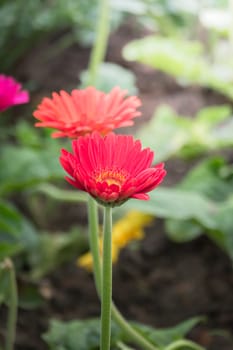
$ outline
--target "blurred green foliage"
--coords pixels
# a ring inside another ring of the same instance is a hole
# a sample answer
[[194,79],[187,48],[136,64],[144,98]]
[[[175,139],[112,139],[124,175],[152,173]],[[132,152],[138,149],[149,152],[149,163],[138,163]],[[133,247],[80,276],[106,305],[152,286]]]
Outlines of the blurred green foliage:
[[232,149],[233,136],[231,109],[227,106],[205,107],[193,118],[179,116],[166,106],[161,106],[149,123],[139,130],[138,135],[142,141],[144,146],[152,148],[156,153],[155,162],[165,161],[174,157],[181,157],[187,160],[194,157],[205,156],[209,153],[208,157],[198,163],[184,176],[181,182],[171,188],[161,186],[151,193],[149,202],[135,201],[129,201],[126,205],[126,209],[137,209],[166,219],[166,227],[169,237],[178,242],[184,242],[195,238],[202,234],[206,233],[221,247],[233,258],[233,217],[229,214],[232,209],[233,177],[233,169],[222,156],[214,156],[214,152],[224,149]]
[[125,209],[133,209],[148,213],[162,218],[171,218],[179,220],[194,220],[200,223],[204,228],[213,228],[214,230],[216,224],[214,216],[217,214],[218,210],[216,203],[212,201],[202,194],[191,190],[184,190],[176,187],[170,188],[161,186],[150,194],[150,200],[145,202],[134,200],[129,201],[125,206]]
[[[125,206],[125,210],[133,209],[148,213],[165,219],[166,231],[169,237],[177,242],[185,242],[193,239],[202,234],[206,234],[216,243],[233,259],[233,219],[231,211],[233,207],[233,184],[232,167],[228,166],[221,158],[210,158],[191,170],[181,183],[171,188],[161,186],[150,194],[150,201],[146,202],[131,200]],[[225,171],[230,174],[223,175]]]
[[[56,34],[56,40],[51,41],[51,45],[60,45],[59,40],[69,45],[74,42],[78,42],[85,45],[91,45],[95,37],[95,32],[96,18],[98,14],[98,0],[45,0],[1,0],[0,3],[0,69],[5,72],[11,69],[14,64],[29,50],[42,39],[49,34]],[[111,23],[112,28],[118,25],[121,18],[120,13],[113,13]]]
[[212,227],[209,227],[199,220],[187,220],[185,217],[184,220],[168,220],[166,225],[169,236],[173,239],[180,242],[191,240],[203,233],[203,230],[207,230],[207,234],[228,253],[233,260],[233,219],[231,213],[233,201],[233,166],[227,164],[222,157],[212,157],[203,161],[191,170],[185,177],[178,186],[178,189],[199,194],[205,197],[215,205],[215,211],[209,212],[209,217],[213,223]]
[[[17,194],[23,194],[26,205],[33,211],[32,201],[28,200],[31,194],[43,187],[45,195],[65,200],[66,193],[47,186],[49,182],[62,179],[64,174],[58,160],[61,147],[67,147],[67,141],[51,139],[49,131],[35,129],[22,120],[14,125],[5,128],[1,120],[0,177],[1,210],[0,219],[0,260],[8,256],[20,254],[26,250],[32,251],[32,242],[38,250],[31,261],[34,271],[34,276],[40,276],[49,271],[60,261],[67,258],[67,249],[80,239],[79,234],[71,234],[68,239],[62,236],[52,237],[48,234],[41,235],[39,240],[37,228],[18,210],[7,201]],[[233,67],[228,55],[217,57],[213,47],[209,52],[197,37],[194,42],[186,39],[195,36],[195,26],[198,22],[202,7],[194,0],[183,3],[172,0],[123,0],[111,0],[110,4],[112,11],[112,29],[122,18],[122,14],[137,16],[139,22],[163,35],[151,36],[129,43],[124,50],[124,56],[130,60],[136,60],[174,76],[183,85],[193,83],[215,89],[231,98],[233,97],[232,79]],[[151,202],[129,201],[125,208],[136,208],[167,219],[166,224],[169,236],[178,242],[195,238],[204,231],[233,257],[233,247],[232,238],[233,222],[231,213],[232,207],[232,168],[225,162],[214,158],[207,160],[191,170],[181,183],[172,188],[161,187],[151,194]],[[0,0],[0,66],[3,71],[10,69],[33,46],[50,33],[56,36],[55,45],[59,45],[59,39],[69,44],[75,41],[85,44],[92,44],[95,34],[95,24],[98,8],[98,0],[16,0]],[[160,107],[149,123],[140,130],[137,135],[145,147],[150,147],[156,151],[156,162],[165,161],[175,157],[186,159],[202,156],[224,149],[233,148],[233,120],[230,106],[209,107],[200,110],[194,118],[178,115],[167,106]],[[113,63],[103,63],[100,68],[96,87],[106,92],[117,85],[133,94],[137,92],[134,73]],[[226,1],[206,1],[209,6],[226,7]],[[85,86],[88,72],[84,71],[81,77],[81,86]],[[77,200],[71,191],[67,195],[68,200]]]
[[[137,136],[142,139],[143,145],[154,149],[156,153],[156,162],[165,161],[175,157],[180,157],[187,160],[191,158],[203,156],[204,160],[190,171],[177,186],[170,188],[161,187],[151,194],[151,201],[144,203],[133,201],[127,204],[127,208],[137,208],[167,219],[166,224],[167,232],[172,239],[180,242],[192,239],[205,232],[233,258],[233,218],[230,214],[232,207],[232,168],[218,153],[224,149],[232,150],[233,130],[233,121],[231,107],[221,105],[201,109],[194,118],[177,115],[169,106],[163,106],[159,108],[149,123],[138,132]],[[226,96],[232,101],[233,97],[232,31],[232,17],[228,1],[214,0],[198,2],[191,0],[184,3],[171,0],[161,1],[148,1],[142,2],[146,5],[141,10],[140,14],[156,35],[149,35],[141,39],[134,40],[126,45],[123,50],[123,55],[126,60],[139,62],[161,71],[174,77],[180,85],[185,86],[192,84],[197,86],[210,88]],[[206,155],[214,155],[206,159]],[[218,158],[214,157],[217,152]]]
[[[107,93],[112,89],[117,86],[128,91],[129,94],[132,95],[137,94],[136,77],[132,71],[128,69],[124,68],[119,65],[107,62],[101,64],[97,75],[95,87],[98,89]],[[88,79],[89,79],[88,75],[88,71],[83,71],[80,76],[81,84],[80,88],[83,88],[87,86]]]
[[[48,208],[48,204],[45,200],[42,206],[35,205],[34,200],[38,191],[38,187],[51,181],[63,179],[64,173],[59,163],[59,156],[63,141],[51,139],[49,130],[38,130],[22,120],[12,128],[8,128],[8,132],[9,136],[14,137],[14,143],[5,140],[1,145],[0,154],[0,191],[2,199],[0,203],[0,261],[7,257],[17,256],[18,265],[21,265],[20,260],[25,261],[29,267],[28,276],[34,280],[37,280],[51,271],[61,264],[75,258],[87,249],[87,242],[84,230],[80,228],[75,229],[68,233],[60,232],[53,234],[46,232],[41,233],[39,228],[28,218],[25,217],[19,209],[9,202],[15,202],[14,197],[23,200],[24,205],[24,209],[36,223],[39,219]],[[64,140],[63,145],[68,141]],[[54,188],[51,185],[50,191]],[[4,132],[4,128],[0,131]]]
[[12,205],[5,201],[0,201],[0,261],[7,257],[12,256],[26,249],[30,250],[37,242],[37,234],[36,230],[32,224]]
[[113,9],[117,11],[121,11],[131,15],[135,16],[138,22],[144,27],[154,30],[158,31],[163,34],[175,33],[179,33],[182,29],[186,28],[194,23],[197,5],[195,0],[186,1],[185,6],[182,3],[182,1],[178,2],[173,0],[133,0],[135,1],[127,0],[119,0],[117,1],[111,0],[111,4]]
[[[228,0],[203,0],[200,2],[196,0],[134,0],[135,1],[127,0],[110,0],[113,10],[117,11],[121,11],[134,16],[138,22],[144,27],[154,32],[160,33],[160,35],[191,38],[195,36],[198,32],[197,28],[203,14],[209,12],[209,9],[213,9],[217,11],[228,10],[229,5]],[[229,29],[227,28],[227,34]]]
[[74,227],[68,232],[56,232],[56,234],[52,234],[49,232],[44,233],[40,233],[38,244],[32,249],[28,253],[28,261],[31,267],[30,276],[33,280],[40,280],[41,278],[57,268],[59,266],[64,263],[75,259],[86,251],[88,246],[87,237],[83,228],[76,226],[74,229]]
[[[36,225],[13,204],[15,196],[24,196],[25,206],[33,218],[30,195],[49,183],[63,178],[64,174],[58,160],[63,141],[51,139],[50,132],[46,130],[40,131],[31,127],[24,120],[7,129],[7,137],[2,129],[0,155],[0,264],[6,257],[16,257],[17,267],[21,264],[20,259],[28,264],[30,277],[34,280],[38,280],[61,264],[81,254],[86,248],[87,242],[82,228],[71,229],[69,233],[57,232],[53,235],[49,232],[40,232]],[[174,76],[183,84],[192,83],[213,88],[233,98],[233,91],[231,81],[232,65],[210,65],[201,42],[180,41],[180,32],[195,22],[199,9],[193,10],[195,2],[191,0],[184,6],[173,0],[160,1],[146,0],[111,0],[111,6],[113,10],[112,29],[121,19],[121,13],[137,15],[139,21],[148,27],[155,29],[166,35],[173,33],[175,37],[169,38],[150,37],[130,43],[124,50],[125,57],[130,60],[137,60]],[[150,202],[130,201],[125,208],[136,208],[166,219],[166,225],[169,236],[179,242],[190,240],[205,232],[233,257],[233,222],[232,218],[233,202],[232,190],[233,186],[233,169],[221,158],[211,158],[193,168],[183,180],[174,188],[162,187],[152,193]],[[5,72],[11,69],[25,53],[47,36],[52,34],[51,45],[63,47],[77,41],[85,46],[94,42],[98,0],[0,0],[0,69]],[[148,125],[143,128],[138,134],[144,145],[156,150],[158,162],[174,157],[195,157],[224,148],[232,147],[233,120],[229,106],[207,108],[201,111],[192,120],[175,114],[171,109],[164,107],[159,110]],[[70,350],[74,349],[97,350],[99,346],[99,320],[88,320],[65,323],[54,321],[44,338],[51,350]],[[135,76],[129,71],[117,65],[106,63],[101,66],[96,87],[106,92],[116,85],[128,90],[130,94],[136,94]],[[183,338],[188,331],[201,320],[197,318],[185,322],[171,329],[157,330],[138,324],[133,324],[147,339],[164,350],[171,344]],[[9,275],[0,269],[0,304],[7,301],[9,290]],[[113,323],[112,336],[112,349],[120,349],[120,343],[129,341]],[[48,191],[44,191],[47,195],[65,199],[65,192],[57,192],[47,187]],[[88,72],[83,72],[81,82],[84,86]],[[67,192],[67,198],[76,199]],[[230,74],[230,78],[226,80],[226,72]]]
[[[19,148],[16,146],[9,145],[2,148],[0,159],[0,165],[2,169],[0,176],[0,191],[1,195],[5,195],[17,190],[21,191],[31,187],[42,182],[63,178],[63,172],[58,162],[59,149],[57,148],[42,150],[35,150],[24,147]],[[10,159],[15,159],[12,163]]]
[[[99,350],[100,330],[100,323],[98,319],[88,319],[86,320],[77,320],[68,322],[64,322],[53,320],[48,331],[43,337],[48,345],[50,350],[76,350],[77,348],[80,350]],[[169,345],[174,344],[174,349],[179,349],[175,347],[175,342],[183,339],[190,330],[201,321],[201,318],[196,317],[181,323],[174,327],[160,330],[137,323],[132,323],[130,324],[141,333],[147,339],[160,349],[165,350]],[[121,346],[121,342],[126,343],[131,341],[114,322],[112,322],[111,339],[111,350],[119,350],[125,348]],[[186,343],[186,349],[192,349],[191,344],[189,347]]]
[[28,124],[24,121],[17,124],[13,129],[8,129],[8,133],[15,138],[15,144],[3,142],[0,152],[0,165],[1,169],[0,176],[0,194],[5,196],[11,194],[12,192],[25,190],[33,188],[33,185],[52,180],[63,178],[64,174],[59,164],[59,160],[58,160],[62,143],[58,140],[52,140],[46,129],[40,132],[36,129]]
[[216,106],[206,107],[200,110],[195,117],[183,116],[178,115],[168,106],[160,106],[148,124],[142,127],[137,133],[137,137],[141,139],[144,146],[156,150],[156,162],[165,161],[170,158],[175,156],[188,158],[192,157],[196,157],[209,152],[224,149],[231,148],[233,145],[233,119],[230,106],[223,105],[221,106]]
[[205,87],[211,88],[225,95],[231,99],[233,99],[233,87],[232,83],[233,79],[233,65],[230,58],[231,51],[228,48],[228,52],[223,52],[221,58],[208,57],[206,54],[205,48],[200,41],[188,41],[182,38],[148,36],[142,39],[135,40],[126,45],[123,51],[124,58],[131,61],[139,61],[139,62],[160,70],[175,77],[179,83],[183,85],[192,84],[196,84]]

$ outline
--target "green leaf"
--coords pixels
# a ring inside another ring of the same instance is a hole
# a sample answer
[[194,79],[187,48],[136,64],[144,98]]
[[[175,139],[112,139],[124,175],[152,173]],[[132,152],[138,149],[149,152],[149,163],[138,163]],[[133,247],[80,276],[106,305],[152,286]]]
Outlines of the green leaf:
[[181,220],[194,219],[199,222],[204,226],[210,228],[216,228],[215,216],[219,209],[215,203],[204,196],[194,191],[171,188],[159,187],[154,191],[150,193],[150,200],[146,201],[130,200],[125,204],[126,209],[134,209],[154,215],[159,217],[166,218],[180,219]]
[[31,267],[31,277],[35,280],[40,279],[63,263],[75,259],[80,255],[87,251],[88,245],[87,241],[87,237],[81,229],[77,227],[70,232],[53,234],[46,233],[42,233],[39,235],[37,244],[29,252],[29,259]]
[[61,178],[65,175],[58,161],[60,150],[57,145],[53,148],[41,150],[35,150],[28,148],[12,146],[6,146],[1,149],[0,162],[0,166],[1,170],[0,175],[0,193],[5,195],[16,190],[22,190],[33,185],[38,183]]
[[31,148],[34,147],[40,147],[43,141],[42,140],[39,133],[38,132],[37,128],[33,127],[26,122],[27,121],[21,120],[23,121],[18,122],[16,126],[14,128],[14,134],[16,138],[20,145]]
[[6,257],[14,255],[26,249],[31,249],[37,242],[38,237],[35,229],[31,223],[11,205],[8,203],[0,200],[0,261]]
[[123,54],[124,58],[130,61],[138,61],[142,63],[161,70],[178,78],[184,82],[196,82],[200,83],[204,82],[205,71],[208,70],[208,63],[202,58],[203,48],[201,43],[182,40],[175,38],[170,38],[154,36],[148,36],[142,39],[135,40],[126,45],[123,50]]
[[223,106],[215,106],[205,107],[200,110],[196,116],[194,120],[194,124],[200,124],[207,129],[212,128],[212,127],[217,125],[221,122],[225,121],[230,115],[232,110],[230,106],[226,105],[221,105]]
[[229,136],[228,138],[222,133],[222,129],[223,125],[229,128],[233,119],[231,115],[231,108],[228,106],[216,106],[212,107],[206,107],[201,110],[192,121],[190,140],[184,147],[179,154],[186,156],[194,156],[202,153],[207,151],[218,150],[224,148],[232,147],[233,143],[232,134],[233,136],[233,129],[231,129],[231,139]]
[[0,201],[0,228],[1,232],[7,232],[7,234],[10,234],[13,238],[18,237],[19,233],[18,230],[18,226],[16,226],[19,222],[19,217],[18,212],[11,207],[7,202]]
[[175,77],[180,84],[198,84],[202,86],[209,87],[216,90],[232,99],[233,97],[233,89],[232,84],[233,70],[231,61],[225,57],[219,62],[211,57],[211,61],[204,51],[204,47],[200,42],[168,37],[148,36],[146,38],[135,40],[126,45],[123,50],[123,54],[124,58],[130,61],[138,61],[160,70]]
[[165,222],[166,232],[169,238],[170,237],[173,241],[180,242],[186,242],[194,239],[200,236],[203,232],[203,226],[199,223],[194,220],[183,220],[167,219]]
[[[136,81],[136,77],[131,71],[116,64],[110,63],[106,63],[102,63],[99,70],[97,75],[96,88],[107,93],[111,90],[116,86],[120,86],[122,90],[123,89],[127,90],[129,94],[136,94],[137,92]],[[81,74],[81,88],[87,87],[89,78],[88,75],[88,71],[83,71]]]
[[[12,243],[6,242],[2,242],[1,240],[0,245],[0,261],[7,257],[13,256],[19,253],[23,250],[23,248],[21,244],[16,242],[15,243],[11,242]],[[2,235],[0,232],[0,237],[2,240]]]
[[182,148],[185,145],[189,142],[190,138],[190,132],[191,124],[190,120],[184,117],[177,116],[174,111],[170,108],[166,106],[160,107],[152,118],[150,122],[140,129],[137,135],[141,140],[144,146],[152,148],[156,153],[156,162],[167,159],[177,154]]
[[214,202],[217,209],[214,219],[215,225],[211,227],[205,224],[204,220],[182,220],[182,218],[170,219],[166,221],[166,229],[170,238],[174,239],[175,241],[182,242],[195,238],[208,229],[206,233],[217,244],[221,247],[233,258],[233,218],[232,214],[233,206],[232,196],[233,184],[233,169],[232,165],[227,165],[226,161],[219,157],[215,157],[203,161],[190,171],[182,182],[178,186],[179,189],[186,191],[194,192],[206,198],[212,202]]
[[144,146],[152,148],[156,154],[156,160],[157,162],[165,160],[175,156],[185,157],[196,156],[208,151],[218,149],[229,147],[233,146],[233,122],[231,132],[228,132],[228,137],[226,137],[226,131],[223,130],[223,124],[225,128],[229,127],[233,118],[229,118],[231,111],[229,106],[219,106],[203,108],[197,115],[195,118],[191,119],[184,116],[178,116],[170,107],[164,106],[160,106],[148,124],[141,128],[137,134],[137,137],[141,139]]
[[[64,323],[59,321],[52,321],[50,325],[49,331],[43,336],[43,338],[49,346],[49,350],[98,350],[100,341],[100,323],[98,319],[89,319],[91,320],[73,321]],[[113,349],[116,344],[117,339],[120,338],[120,331],[113,323],[111,333],[112,333],[111,340],[111,349]]]
[[189,331],[204,319],[200,317],[196,317],[191,319],[190,319],[183,322],[173,327],[164,329],[155,329],[151,327],[136,323],[137,324],[133,324],[136,329],[146,336],[147,339],[156,345],[163,349],[168,345],[169,345],[178,340],[183,339]]
[[[42,337],[48,345],[50,350],[99,350],[100,332],[100,324],[98,319],[90,319],[88,320],[80,320],[65,322],[57,321],[53,320],[50,324],[49,331]],[[175,341],[180,340],[197,324],[203,319],[199,317],[197,317],[183,322],[174,327],[166,329],[157,329],[137,323],[131,323],[132,326],[147,339],[162,350],[168,345]],[[118,341],[133,343],[133,339],[129,339],[122,329],[112,321],[111,350],[116,350]]]
[[232,137],[233,133],[233,118],[232,118],[227,121],[228,122],[222,123],[220,126],[219,124],[217,129],[216,127],[212,132],[213,137],[219,145],[223,145],[229,143],[227,144],[232,145],[233,139]]
[[[224,249],[228,252],[229,256],[233,259],[233,214],[232,216],[233,210],[233,196],[231,195],[228,200],[224,203],[223,204],[216,218],[218,230],[223,233],[225,234],[220,236],[222,240],[218,240],[218,243],[222,245]],[[219,236],[218,234],[217,239]]]
[[224,159],[220,157],[212,157],[201,162],[190,171],[179,185],[179,188],[189,191],[190,190],[202,194],[215,201],[218,202],[225,200],[229,196],[232,191],[233,187],[233,167],[228,165]]

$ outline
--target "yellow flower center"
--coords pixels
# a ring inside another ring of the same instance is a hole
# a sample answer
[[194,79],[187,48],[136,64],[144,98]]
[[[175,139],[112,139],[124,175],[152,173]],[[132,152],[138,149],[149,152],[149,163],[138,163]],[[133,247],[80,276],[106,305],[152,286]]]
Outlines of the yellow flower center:
[[122,184],[126,179],[127,175],[126,173],[122,171],[112,170],[102,170],[102,171],[97,174],[96,174],[95,178],[96,182],[106,182],[109,186],[113,184],[114,184],[120,187]]

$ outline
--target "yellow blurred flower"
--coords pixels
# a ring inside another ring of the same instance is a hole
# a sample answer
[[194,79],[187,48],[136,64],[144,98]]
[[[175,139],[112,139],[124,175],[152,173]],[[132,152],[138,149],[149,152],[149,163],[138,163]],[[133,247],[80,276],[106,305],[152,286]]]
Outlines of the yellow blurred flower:
[[[130,242],[134,240],[140,240],[144,238],[144,233],[143,228],[152,222],[153,216],[143,213],[136,211],[129,211],[123,218],[118,221],[113,225],[112,236],[112,260],[114,264],[117,260],[119,255],[120,250],[126,246]],[[78,266],[80,266],[91,272],[93,268],[93,262],[91,253],[87,251],[87,253],[78,258],[77,262]],[[100,253],[102,253],[102,239],[100,236],[99,243]]]

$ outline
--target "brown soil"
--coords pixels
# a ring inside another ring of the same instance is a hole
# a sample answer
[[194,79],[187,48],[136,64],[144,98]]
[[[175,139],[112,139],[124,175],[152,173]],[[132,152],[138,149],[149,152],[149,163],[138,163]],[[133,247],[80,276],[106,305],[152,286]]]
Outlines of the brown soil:
[[[157,327],[164,327],[171,326],[190,317],[201,315],[206,316],[206,321],[192,331],[189,337],[210,350],[233,350],[233,341],[230,335],[233,328],[233,284],[232,263],[225,254],[206,237],[202,237],[194,241],[184,244],[175,244],[166,238],[162,221],[158,220],[148,231],[146,237],[136,250],[128,248],[123,251],[117,264],[114,268],[114,300],[126,317]],[[20,310],[18,324],[16,350],[47,350],[46,346],[41,339],[41,334],[47,329],[49,319],[54,318],[66,320],[90,317],[99,315],[99,304],[93,284],[92,276],[83,270],[76,267],[75,262],[71,262],[53,273],[40,283],[40,289],[46,297],[42,306],[35,310]],[[168,103],[179,113],[192,116],[204,106],[227,102],[223,97],[208,90],[204,90],[197,87],[181,87],[171,78],[161,73],[139,64],[125,62],[120,55],[121,49],[124,44],[139,34],[137,28],[130,26],[124,26],[111,36],[106,60],[120,64],[133,70],[136,75],[139,89],[139,95],[143,103],[142,111],[144,116],[136,126],[152,117],[154,109],[162,103]],[[76,44],[63,52],[58,56],[41,60],[40,53],[45,51],[50,43],[43,43],[26,57],[17,69],[21,76],[27,80],[36,81],[37,88],[32,97],[32,103],[36,105],[45,94],[50,95],[52,90],[69,89],[77,85],[80,71],[85,68],[88,60],[89,50],[81,48]],[[183,170],[183,162],[170,162],[168,165],[170,182],[174,182]],[[61,225],[65,227],[71,222],[75,222],[75,210],[73,215]]]

